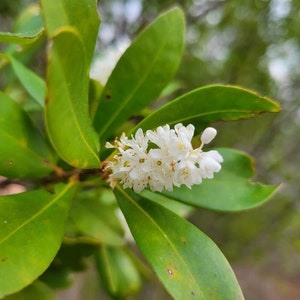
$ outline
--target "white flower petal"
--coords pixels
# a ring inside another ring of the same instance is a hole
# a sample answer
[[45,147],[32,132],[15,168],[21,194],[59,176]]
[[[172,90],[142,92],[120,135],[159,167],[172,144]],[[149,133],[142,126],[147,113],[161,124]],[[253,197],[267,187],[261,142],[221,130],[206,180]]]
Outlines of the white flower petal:
[[160,126],[155,130],[149,130],[144,134],[142,129],[138,129],[135,134],[130,140],[124,133],[120,138],[120,141],[116,140],[113,145],[109,143],[105,144],[107,148],[116,148],[119,152],[114,158],[114,162],[108,162],[105,169],[111,172],[109,176],[108,181],[113,188],[118,181],[122,184],[124,188],[131,188],[137,193],[148,187],[152,190],[160,192],[164,189],[172,191],[174,186],[178,186],[185,185],[190,188],[195,184],[200,184],[203,178],[213,178],[215,172],[219,172],[221,168],[222,157],[215,149],[204,153],[202,150],[203,145],[208,143],[216,136],[216,130],[210,127],[206,128],[201,136],[201,146],[194,150],[191,143],[194,133],[194,126],[191,124],[185,127],[180,123],[175,125],[174,129],[170,129],[170,125]]

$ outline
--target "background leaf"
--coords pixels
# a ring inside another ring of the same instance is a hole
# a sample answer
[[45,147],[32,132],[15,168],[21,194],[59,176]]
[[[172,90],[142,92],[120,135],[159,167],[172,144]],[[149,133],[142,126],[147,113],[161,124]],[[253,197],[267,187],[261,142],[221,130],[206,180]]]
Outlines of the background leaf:
[[61,158],[74,167],[87,168],[99,167],[100,163],[98,156],[99,146],[98,138],[91,125],[88,108],[88,88],[89,84],[88,71],[88,66],[85,57],[84,49],[77,33],[70,28],[64,28],[65,31],[61,31],[54,37],[52,47],[50,51],[47,75],[48,88],[47,93],[47,101],[45,107],[45,117],[47,130],[52,144]]
[[[32,4],[22,11],[18,17],[14,25],[13,32],[0,32],[0,42],[14,44],[22,45],[27,45],[32,44],[41,39],[43,36],[44,31],[42,19],[40,13],[39,5]],[[9,48],[9,52],[16,51],[15,46],[13,49]],[[21,51],[19,47],[17,51]]]
[[89,257],[99,250],[100,245],[98,241],[94,239],[92,239],[85,237],[77,237],[73,238],[65,237],[61,246],[57,254],[56,258],[58,258],[52,265],[53,269],[65,269],[75,271],[80,271],[85,270],[88,266],[88,264],[85,258]]
[[140,289],[141,285],[141,279],[138,271],[133,261],[130,256],[126,250],[120,247],[114,247],[102,246],[98,252],[96,258],[97,268],[102,281],[102,283],[106,291],[115,298],[119,299],[123,299],[127,296],[136,293]]
[[90,79],[89,86],[89,113],[91,117],[91,119],[94,119],[94,116],[96,112],[96,110],[98,106],[102,91],[103,91],[103,86],[97,81],[93,79]]
[[49,37],[52,38],[55,36],[57,31],[63,27],[68,26],[73,28],[77,31],[83,45],[85,53],[85,57],[88,65],[89,65],[93,56],[95,44],[97,37],[100,21],[97,11],[97,0],[82,0],[76,1],[62,0],[58,1],[46,0],[41,0],[42,11],[46,30]]
[[[117,207],[118,207],[111,189],[103,189],[99,192],[96,188],[90,191],[83,191],[82,193],[78,193],[71,210],[70,217],[80,234],[96,239],[100,243],[111,245],[124,245],[124,232],[117,214]],[[108,201],[106,200],[112,198],[114,202]]]
[[0,237],[0,297],[16,292],[28,285],[32,282],[47,269],[57,252],[60,246],[63,236],[64,230],[64,226],[67,215],[76,186],[73,181],[67,185],[61,184],[57,186],[56,193],[52,195],[42,190],[37,190],[19,194],[0,197],[0,222],[1,226]]
[[11,43],[15,44],[24,45],[33,43],[39,39],[42,35],[43,34],[43,30],[41,30],[41,31],[37,33],[32,35],[21,33],[1,32],[0,33],[0,42],[7,43]]
[[120,59],[108,80],[104,90],[95,116],[94,123],[96,129],[100,134],[101,138],[103,139],[114,133],[117,128],[132,115],[138,112],[157,97],[165,86],[172,78],[179,64],[183,50],[184,38],[184,17],[182,12],[179,8],[175,8],[161,16],[155,21],[133,42]]
[[85,237],[64,237],[63,242],[57,254],[51,264],[43,274],[38,278],[54,289],[60,289],[69,287],[74,281],[73,272],[78,272],[86,270],[90,265],[90,261],[89,257],[96,253],[99,249],[100,245],[97,240]]
[[7,297],[5,297],[5,300],[31,300],[35,299],[40,300],[53,300],[57,299],[54,294],[54,293],[47,285],[40,281],[37,281],[32,284],[21,291],[17,293]]
[[262,204],[268,200],[275,193],[278,188],[277,186],[268,186],[253,182],[250,180],[254,175],[254,168],[253,161],[249,156],[242,152],[236,150],[222,148],[224,149],[218,149],[224,160],[221,171],[215,175],[213,179],[204,179],[200,185],[195,185],[190,189],[184,186],[175,189],[171,192],[163,191],[162,194],[168,197],[190,205],[216,210],[225,211],[239,211],[253,208]]
[[16,102],[4,94],[0,92],[0,150],[1,154],[0,167],[0,174],[4,176],[11,177],[23,178],[38,177],[46,175],[52,171],[52,165],[55,161],[51,150],[38,130],[34,126],[28,116]]
[[221,300],[244,299],[239,286],[229,264],[219,249],[210,239],[194,226],[162,206],[146,199],[136,194],[129,190],[125,191],[118,187],[115,190],[120,207],[124,214],[133,235],[139,247],[152,266],[161,281],[172,296],[176,299],[223,299]]
[[21,83],[30,95],[43,107],[44,105],[44,101],[46,93],[46,87],[45,83],[43,79],[26,67],[20,62],[11,55],[8,55],[8,58],[15,73]]
[[220,120],[229,121],[252,117],[263,112],[277,112],[281,109],[277,103],[265,97],[260,96],[253,92],[239,87],[220,85],[211,85],[196,89],[188,93],[181,96],[165,105],[143,120],[136,128],[150,129],[166,124],[173,125],[177,123],[187,124],[192,123],[198,130],[215,121]]

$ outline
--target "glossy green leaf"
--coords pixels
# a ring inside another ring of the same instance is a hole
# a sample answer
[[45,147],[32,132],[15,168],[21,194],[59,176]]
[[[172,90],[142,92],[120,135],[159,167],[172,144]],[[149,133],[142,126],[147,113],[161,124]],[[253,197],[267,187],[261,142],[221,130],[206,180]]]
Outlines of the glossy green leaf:
[[55,161],[51,150],[38,130],[34,126],[27,114],[22,110],[21,106],[6,95],[0,92],[0,150],[1,154],[0,165],[0,174],[4,176],[11,177],[23,178],[38,177],[46,175],[52,171],[52,165]]
[[133,261],[125,249],[118,247],[112,247],[102,246],[96,256],[97,268],[104,288],[109,294],[115,298],[120,299],[135,293],[140,289],[141,285],[141,279],[138,271]]
[[[77,33],[83,44],[87,63],[90,63],[93,55],[99,27],[100,21],[97,9],[97,0],[78,0],[74,1],[66,0],[55,1],[51,0],[41,0],[42,12],[44,19],[45,27],[49,37],[53,38],[58,30],[66,26],[73,27]],[[67,52],[73,51],[71,47]]]
[[175,188],[173,192],[163,191],[163,195],[187,204],[204,208],[223,211],[238,211],[253,208],[262,204],[268,200],[275,193],[278,188],[277,186],[269,186],[258,183],[252,182],[251,179],[254,175],[254,171],[253,160],[249,156],[242,152],[236,150],[223,148],[225,149],[219,149],[224,159],[221,171],[215,175],[213,179],[204,179],[200,185],[195,185],[190,189],[183,186],[179,188]]
[[62,184],[58,185],[54,195],[42,190],[37,190],[14,195],[4,196],[0,197],[0,222],[1,226],[0,237],[0,298],[20,290],[32,282],[46,270],[55,256],[60,246],[63,236],[65,222],[67,215],[76,186],[73,181],[67,185]]
[[253,117],[258,114],[265,112],[278,112],[280,109],[280,105],[266,97],[263,97],[251,91],[239,87],[220,85],[212,85],[196,89],[188,93],[181,96],[165,105],[139,123],[137,128],[150,129],[166,124],[173,125],[177,123],[181,123],[185,124],[192,123],[197,129],[202,128],[215,121],[222,120],[229,121]]
[[184,17],[182,12],[179,8],[175,8],[161,16],[155,21],[133,42],[120,59],[107,82],[95,116],[94,122],[96,130],[100,133],[101,138],[103,139],[114,133],[119,126],[131,116],[138,112],[158,97],[162,90],[174,75],[180,61],[183,49],[184,39]]
[[42,30],[36,34],[31,35],[22,33],[16,33],[4,32],[0,32],[0,42],[6,43],[10,43],[15,44],[24,45],[33,43],[39,39],[43,33],[43,30]]
[[140,194],[141,196],[146,198],[163,206],[182,217],[186,217],[191,214],[194,210],[194,208],[189,205],[179,202],[160,193],[156,193],[149,190],[150,189],[144,189]]
[[107,203],[100,198],[105,197],[115,196],[111,193],[111,190],[107,190],[104,194],[98,196],[97,191],[89,191],[91,192],[84,191],[77,196],[73,205],[70,216],[77,228],[80,234],[96,239],[99,242],[110,245],[124,245],[124,240],[123,236],[124,232],[116,212],[117,210],[117,203]]
[[26,67],[20,62],[12,56],[10,54],[8,57],[10,62],[13,69],[13,70],[21,83],[30,95],[42,106],[44,106],[44,102],[46,91],[46,86],[44,80],[36,74]]
[[140,249],[152,266],[157,275],[168,291],[175,299],[208,299],[213,300],[220,299],[224,300],[243,299],[243,296],[233,272],[230,266],[220,250],[210,239],[197,228],[171,211],[160,205],[144,198],[130,190],[123,190],[118,186],[115,191],[120,207],[124,214],[131,231]]
[[57,299],[54,293],[47,285],[40,281],[37,281],[27,287],[23,290],[17,293],[12,295],[5,298],[5,300],[34,300],[32,299],[41,300],[53,300]]
[[61,158],[74,167],[85,168],[90,168],[99,167],[100,163],[98,156],[99,146],[99,141],[91,125],[88,107],[89,80],[88,75],[88,66],[85,57],[83,46],[76,32],[70,28],[64,28],[64,31],[59,32],[53,39],[53,44],[50,51],[47,75],[47,99],[45,107],[45,118],[47,130],[52,144]]

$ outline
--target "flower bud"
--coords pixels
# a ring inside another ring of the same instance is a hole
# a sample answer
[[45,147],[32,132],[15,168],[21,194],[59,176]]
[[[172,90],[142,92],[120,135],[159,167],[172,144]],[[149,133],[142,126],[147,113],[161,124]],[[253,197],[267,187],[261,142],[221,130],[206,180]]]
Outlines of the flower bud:
[[203,131],[203,132],[201,136],[201,140],[202,144],[207,144],[211,142],[215,137],[217,133],[217,130],[215,128],[209,127],[207,128]]

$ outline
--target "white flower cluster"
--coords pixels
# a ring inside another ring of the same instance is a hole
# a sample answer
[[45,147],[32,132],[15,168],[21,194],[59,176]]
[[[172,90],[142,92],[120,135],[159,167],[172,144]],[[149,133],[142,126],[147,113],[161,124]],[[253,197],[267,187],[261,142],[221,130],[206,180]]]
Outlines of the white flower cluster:
[[179,123],[172,129],[167,125],[160,127],[153,131],[149,130],[144,134],[142,129],[138,129],[134,136],[130,139],[123,133],[120,139],[115,141],[113,146],[110,142],[106,144],[106,148],[115,148],[119,151],[114,157],[115,161],[108,163],[106,167],[110,172],[108,181],[113,188],[118,181],[126,188],[131,188],[136,192],[140,192],[148,186],[152,191],[173,190],[173,186],[187,185],[190,189],[192,185],[201,183],[203,178],[213,178],[214,173],[220,171],[223,158],[215,149],[207,152],[202,152],[202,147],[206,144],[210,143],[216,135],[217,131],[211,127],[206,128],[201,136],[201,144],[199,148],[193,149],[191,142],[194,134],[194,126],[190,124],[186,127]]

